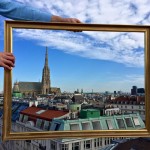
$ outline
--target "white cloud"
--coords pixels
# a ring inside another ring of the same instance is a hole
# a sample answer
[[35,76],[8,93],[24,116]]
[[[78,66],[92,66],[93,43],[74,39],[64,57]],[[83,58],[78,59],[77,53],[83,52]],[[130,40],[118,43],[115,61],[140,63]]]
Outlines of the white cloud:
[[[144,20],[145,16],[150,13],[149,8],[149,0],[133,0],[135,1],[129,0],[123,0],[125,1],[119,0],[104,0],[106,1],[100,0],[81,0],[83,1],[77,0],[59,0],[55,1],[51,0],[43,0],[45,1],[39,0],[16,0],[25,3],[32,6],[37,7],[44,10],[45,8],[48,10],[45,10],[53,13],[59,15],[63,15],[71,17],[77,17],[83,21],[84,22],[90,20],[91,23],[107,23],[112,24],[110,23],[127,24],[136,24]],[[150,23],[148,19],[148,24]]]
[[[35,32],[23,30],[18,32],[18,36],[26,38],[34,39],[39,41],[39,44],[46,46],[53,46],[59,48],[65,52],[90,58],[95,59],[111,60],[116,62],[125,64],[126,66],[143,67],[144,63],[144,52],[139,50],[144,47],[144,38],[142,34],[138,33],[118,33],[90,32],[75,33],[65,32],[51,32],[48,34],[44,31],[33,31]],[[16,0],[18,1],[34,7],[40,8],[42,10],[50,12],[54,14],[63,16],[72,17],[77,17],[82,21],[88,23],[111,24],[150,24],[149,0],[123,0],[125,1],[119,0],[85,0],[79,1],[81,0],[59,0],[55,1],[51,0]]]
[[17,32],[17,36],[28,39],[32,39],[40,41],[37,43],[44,46],[49,46],[54,47],[67,53],[73,54],[93,59],[108,60],[116,62],[125,64],[126,66],[143,67],[144,63],[144,51],[142,50],[138,50],[138,48],[143,48],[144,43],[143,39],[144,39],[143,35],[140,33],[110,33],[92,32],[88,32],[76,33],[64,31],[60,32],[58,31],[26,30],[16,30]]

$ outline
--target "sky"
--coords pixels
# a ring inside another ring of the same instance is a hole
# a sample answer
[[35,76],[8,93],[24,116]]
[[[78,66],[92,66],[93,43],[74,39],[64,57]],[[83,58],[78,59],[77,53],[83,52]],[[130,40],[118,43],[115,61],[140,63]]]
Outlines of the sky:
[[[51,87],[60,87],[62,91],[72,92],[78,89],[87,92],[121,91],[130,92],[133,85],[139,87],[144,87],[144,33],[126,32],[101,32],[85,31],[76,33],[68,31],[61,31],[35,30],[15,29],[13,32],[13,52],[16,58],[15,68],[13,70],[13,82],[18,81],[40,82],[42,77],[42,70],[44,66],[46,46],[48,49],[48,55],[51,78]],[[150,25],[150,10],[149,8],[150,0],[123,0],[81,0],[56,0],[58,1],[50,0],[16,0],[27,5],[29,5],[56,15],[67,17],[74,17],[80,19],[82,22],[90,24],[128,24],[135,25],[139,24],[146,25]],[[3,23],[6,18],[0,16],[0,50],[3,50]],[[0,72],[0,91],[3,91],[3,70],[1,67]]]

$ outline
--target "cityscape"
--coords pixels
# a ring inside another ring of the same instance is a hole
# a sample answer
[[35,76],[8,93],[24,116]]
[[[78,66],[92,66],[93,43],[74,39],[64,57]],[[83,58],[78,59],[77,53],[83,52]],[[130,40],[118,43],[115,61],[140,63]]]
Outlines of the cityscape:
[[[74,92],[61,91],[61,88],[56,86],[54,88],[52,85],[51,73],[49,63],[48,47],[46,47],[45,53],[44,66],[42,70],[42,75],[41,80],[37,82],[23,81],[15,81],[13,85],[12,92],[12,132],[48,131],[52,131],[95,130],[111,130],[115,129],[120,130],[139,130],[145,128],[145,89],[142,87],[138,87],[134,85],[127,91],[131,92],[115,91],[111,92],[107,91],[103,92],[96,92],[92,90],[88,92],[78,88]],[[113,137],[105,138],[100,137],[98,138],[91,138],[93,137],[87,139],[83,138],[69,139],[60,139],[38,140],[12,141],[8,141],[1,144],[1,148],[8,150],[67,150],[110,150],[115,149],[119,142],[123,141],[127,141],[131,139],[122,137],[118,138]],[[1,106],[0,113],[1,118],[0,123],[1,128],[2,126],[2,122],[3,110]],[[3,94],[1,94],[0,101],[2,107],[3,103]],[[2,134],[2,130],[0,133]]]
[[[107,130],[138,130],[145,129],[145,80],[145,68],[144,64],[145,52],[145,32],[116,32],[88,31],[76,32],[56,30],[13,29],[13,53],[16,58],[15,66],[12,71],[12,127],[11,125],[12,132],[63,131]],[[14,0],[56,15],[66,17],[75,17],[79,19],[84,23],[95,24],[150,25],[150,20],[149,1],[143,0],[127,1],[115,0],[95,0],[91,1],[87,0],[82,1],[78,0],[63,1],[63,0],[52,1],[46,0]],[[0,150],[129,150],[149,150],[150,142],[150,138],[134,137],[136,138],[126,137],[101,137],[91,138],[76,138],[70,139],[64,138],[58,139],[36,140],[13,140],[4,142],[0,138]],[[2,138],[3,114],[3,101],[4,97],[3,92],[3,69],[0,69],[0,134]],[[4,51],[4,43],[3,39],[4,29],[4,23],[5,17],[0,17],[0,50]]]

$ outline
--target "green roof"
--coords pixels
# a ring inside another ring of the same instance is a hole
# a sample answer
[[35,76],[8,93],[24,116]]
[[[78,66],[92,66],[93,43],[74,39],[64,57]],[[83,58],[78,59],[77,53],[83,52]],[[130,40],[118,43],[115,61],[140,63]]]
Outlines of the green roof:
[[[89,123],[89,125],[90,125],[88,130],[95,130],[95,128],[92,124],[92,122],[98,121],[96,122],[100,124],[97,124],[97,128],[99,126],[100,129],[98,130],[113,130],[113,129],[117,130],[125,128],[123,129],[128,130],[134,130],[138,129],[145,128],[145,125],[139,114],[129,114],[127,115],[122,115],[106,116],[102,116],[95,118],[78,119],[70,119],[66,120],[60,119],[53,119],[52,123],[58,122],[63,125],[63,128],[60,128],[60,130],[71,130],[70,125],[71,124],[78,124],[80,126],[79,130],[82,130],[81,124],[85,122]],[[119,119],[123,121],[121,122],[118,121]],[[106,122],[109,120],[111,122]]]
[[83,109],[80,111],[92,111],[90,112],[95,111],[93,112],[97,111],[96,112],[100,110],[96,109]]
[[[55,119],[52,120],[52,121],[50,130],[54,130],[54,126],[55,128],[56,124],[60,124],[59,131],[78,130],[78,131],[87,130],[137,130],[145,128],[145,125],[139,114],[130,114],[126,115],[122,115],[106,116],[101,116],[97,118],[78,119],[71,120]],[[62,139],[61,138],[62,142],[68,141],[68,139]]]

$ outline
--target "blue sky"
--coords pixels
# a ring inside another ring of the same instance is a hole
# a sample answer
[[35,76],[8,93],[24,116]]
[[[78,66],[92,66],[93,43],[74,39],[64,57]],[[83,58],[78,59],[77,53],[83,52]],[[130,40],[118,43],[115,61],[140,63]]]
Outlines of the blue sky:
[[[103,32],[88,32],[86,31],[79,33],[64,31],[53,31],[31,30],[15,30],[13,35],[13,49],[16,60],[15,68],[13,71],[13,81],[33,81],[37,82],[41,80],[44,63],[46,46],[48,46],[49,61],[49,65],[51,73],[51,87],[60,87],[62,91],[73,91],[77,89],[82,89],[89,92],[92,91],[99,92],[119,90],[128,92],[134,84],[140,87],[144,87],[144,35],[141,33],[117,33],[113,32],[109,33]],[[54,14],[69,17],[75,17],[86,23],[109,24],[142,24],[149,25],[150,21],[149,0],[135,0],[134,2],[130,0],[124,0],[123,2],[120,0],[91,0],[93,1],[85,0],[80,1],[78,0],[60,0],[56,1],[48,0],[17,0],[23,3],[36,7],[42,10],[46,7],[48,12],[52,12]],[[3,50],[3,21],[7,18],[1,17],[0,20],[0,49]],[[1,67],[0,72],[0,91],[3,91],[3,70]]]

